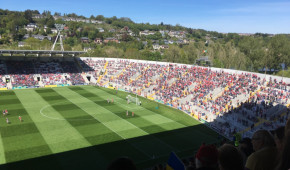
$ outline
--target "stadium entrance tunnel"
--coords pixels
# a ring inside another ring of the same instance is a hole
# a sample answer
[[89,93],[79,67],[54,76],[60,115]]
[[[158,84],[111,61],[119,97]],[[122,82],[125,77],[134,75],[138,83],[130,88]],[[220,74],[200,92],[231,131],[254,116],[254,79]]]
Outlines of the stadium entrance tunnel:
[[91,76],[88,76],[86,77],[89,82],[90,82],[91,78]]

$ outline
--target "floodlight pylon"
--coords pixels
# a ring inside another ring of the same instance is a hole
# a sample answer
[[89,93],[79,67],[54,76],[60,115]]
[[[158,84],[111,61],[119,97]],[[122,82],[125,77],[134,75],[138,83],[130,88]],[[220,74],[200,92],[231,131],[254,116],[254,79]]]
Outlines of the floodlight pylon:
[[[61,51],[64,51],[62,37],[63,36],[59,33],[64,29],[64,25],[62,24],[55,24],[55,26],[58,32],[57,36],[51,49],[51,51],[55,51],[54,50],[56,44],[60,44],[61,48]],[[60,41],[60,43],[57,43],[58,37]]]

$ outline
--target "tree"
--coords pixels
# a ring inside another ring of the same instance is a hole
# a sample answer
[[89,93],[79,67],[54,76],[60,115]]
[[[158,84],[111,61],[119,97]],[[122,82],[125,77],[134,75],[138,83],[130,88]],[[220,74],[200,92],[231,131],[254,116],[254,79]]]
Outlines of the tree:
[[165,52],[165,56],[168,62],[172,62],[175,63],[179,61],[180,57],[180,55],[179,48],[173,45],[171,46],[170,46],[168,50]]
[[158,52],[153,52],[147,49],[147,50],[140,51],[142,52],[140,54],[141,58],[139,59],[154,61],[161,61],[162,58],[160,52],[156,51]]
[[44,10],[42,14],[43,16],[50,17],[51,16],[51,12],[47,10]]
[[94,20],[95,18],[92,14],[90,17],[91,20]]
[[184,47],[184,52],[187,57],[189,65],[190,64],[194,64],[196,59],[198,55],[198,49],[193,45],[195,44],[189,44],[189,45]]
[[57,18],[59,19],[55,20],[55,23],[58,24],[65,24],[65,23],[61,18]]
[[139,51],[137,49],[133,48],[128,48],[125,53],[124,55],[126,59],[127,58],[134,59],[135,58],[139,59]]
[[60,12],[56,12],[55,11],[54,16],[61,16],[61,13]]
[[39,44],[41,44],[40,40],[36,39],[32,37],[29,38],[25,40],[25,41],[27,45],[31,47],[31,49],[36,50],[36,49],[39,50],[41,45]]
[[276,35],[269,41],[267,54],[271,55],[269,59],[272,67],[276,68],[280,68],[280,64],[283,63],[284,63],[289,66],[290,64],[290,50],[289,48],[290,44],[290,40],[284,35]]
[[32,11],[30,10],[25,10],[24,13],[25,20],[26,18],[30,23],[33,22],[32,13]]
[[123,50],[117,48],[112,46],[107,46],[109,47],[105,47],[104,51],[106,56],[110,58],[122,58],[123,56],[123,52],[124,54]]
[[54,27],[55,21],[53,17],[53,16],[50,15],[47,20],[46,23],[47,26],[51,28]]
[[50,50],[52,46],[52,42],[46,39],[45,39],[43,40],[42,40],[40,44],[41,44],[41,50]]
[[122,41],[123,41],[127,42],[132,40],[132,38],[129,34],[128,36],[128,33],[123,33],[122,36]]
[[69,45],[69,46],[73,47],[77,42],[75,37],[69,37],[65,39],[64,42],[64,43]]
[[99,32],[96,28],[95,30],[90,30],[88,33],[88,38],[92,40],[95,40]]
[[254,69],[254,71],[258,69],[261,63],[261,55],[262,51],[261,50],[264,45],[265,47],[265,43],[261,37],[256,38],[249,36],[251,37],[244,37],[239,41],[238,46],[243,53],[247,56],[249,62],[247,67],[250,67],[252,72],[252,69]]
[[98,15],[98,17],[97,15],[95,19],[100,21],[104,21],[105,19],[106,18],[102,15]]

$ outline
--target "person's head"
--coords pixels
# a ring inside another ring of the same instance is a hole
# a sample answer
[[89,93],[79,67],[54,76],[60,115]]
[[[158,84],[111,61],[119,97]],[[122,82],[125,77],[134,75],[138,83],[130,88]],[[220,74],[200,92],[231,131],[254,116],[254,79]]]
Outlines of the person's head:
[[244,169],[243,160],[242,154],[239,152],[237,148],[236,149],[233,145],[227,144],[225,144],[219,148],[218,151],[218,157],[220,170],[242,170]]
[[284,141],[285,139],[283,146],[282,155],[279,161],[279,163],[277,167],[276,166],[276,170],[285,170],[290,169],[290,163],[289,159],[290,155],[290,130],[288,130],[285,132],[285,136]]
[[271,134],[266,130],[259,130],[255,132],[252,138],[252,142],[254,151],[257,151],[265,147],[271,147],[275,146],[275,142]]
[[239,147],[240,151],[242,151],[245,155],[247,158],[253,151],[253,146],[250,138],[244,138],[238,143],[240,143]]
[[196,155],[196,168],[206,167],[213,168],[217,167],[218,159],[218,152],[215,146],[213,145],[207,145],[203,144],[199,149]]
[[[285,126],[285,134],[289,129],[290,131],[290,118],[288,118],[288,119]],[[289,105],[289,107],[290,107],[290,106]],[[286,134],[285,135],[286,137]]]
[[109,166],[108,165],[107,170],[135,170],[137,169],[135,165],[132,160],[126,157],[120,157],[122,158],[118,158],[111,162]]
[[285,134],[285,127],[283,126],[281,127],[280,127],[274,130],[273,133],[274,138],[276,145],[277,149],[280,151],[284,150],[283,149],[283,141]]

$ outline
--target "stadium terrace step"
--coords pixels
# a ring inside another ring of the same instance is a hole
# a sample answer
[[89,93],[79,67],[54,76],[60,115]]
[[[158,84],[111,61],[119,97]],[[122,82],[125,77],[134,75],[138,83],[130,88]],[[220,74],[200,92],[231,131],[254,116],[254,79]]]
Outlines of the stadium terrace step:
[[168,81],[168,85],[169,87],[173,85],[172,84],[178,79],[175,78],[173,78]]
[[224,90],[223,88],[220,87],[216,88],[213,92],[212,96],[212,100],[214,100],[221,96]]
[[196,82],[192,83],[188,88],[188,91],[192,91],[195,87],[197,83]]
[[160,75],[156,75],[152,77],[151,80],[153,82],[160,78]]

